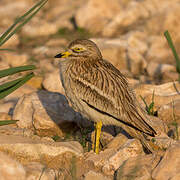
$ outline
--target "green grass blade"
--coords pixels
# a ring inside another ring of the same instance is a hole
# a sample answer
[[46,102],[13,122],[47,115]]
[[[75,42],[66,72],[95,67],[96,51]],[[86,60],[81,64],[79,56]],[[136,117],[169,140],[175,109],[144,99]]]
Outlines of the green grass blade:
[[17,19],[14,24],[10,26],[7,30],[7,32],[6,30],[4,34],[3,32],[3,34],[0,38],[0,42],[11,32],[13,28],[27,16],[33,11],[40,5],[45,1],[47,0],[42,0],[36,4],[28,11],[23,15],[21,17],[17,18]]
[[19,72],[24,72],[25,71],[32,70],[36,69],[36,66],[32,65],[25,65],[27,66],[22,66],[11,68],[5,69],[0,71],[0,78],[10,75],[12,75]]
[[15,52],[17,50],[6,48],[0,48],[0,51],[8,51]]
[[0,92],[1,92],[13,86],[22,80],[22,78],[21,78],[14,80],[3,84],[1,85],[0,86]]
[[21,81],[20,81],[13,86],[1,92],[0,93],[0,99],[4,98],[5,97],[20,87],[24,84],[34,76],[34,73],[31,73],[27,75],[23,77],[22,77]]
[[[0,46],[2,45],[10,38],[19,30],[28,22],[29,22],[34,15],[46,4],[48,0],[42,0],[38,3],[26,13],[24,15],[17,19],[15,23],[0,37]],[[40,7],[26,19],[24,18],[27,16],[37,8],[39,5]],[[20,22],[22,21],[24,21],[20,24],[15,28],[15,26]],[[14,27],[15,29],[13,30]]]
[[148,108],[148,106],[144,98],[140,95],[140,97],[144,103],[146,107],[147,110]]
[[0,126],[12,124],[14,124],[19,120],[3,120],[5,121],[0,121]]
[[179,57],[177,53],[174,45],[170,35],[168,31],[166,31],[165,30],[164,35],[166,38],[170,48],[171,48],[172,51],[176,61],[176,69],[179,74],[179,82],[180,80],[180,61]]

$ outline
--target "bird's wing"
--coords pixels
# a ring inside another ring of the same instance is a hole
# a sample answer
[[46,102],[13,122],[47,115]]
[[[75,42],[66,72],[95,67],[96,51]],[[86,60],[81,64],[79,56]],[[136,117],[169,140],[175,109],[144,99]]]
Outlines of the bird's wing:
[[76,85],[76,91],[78,91],[78,98],[86,103],[87,105],[95,110],[105,114],[133,128],[150,135],[154,136],[156,133],[150,125],[146,122],[146,118],[143,111],[140,107],[132,91],[129,87],[128,83],[125,78],[118,69],[117,69],[111,64],[105,60],[101,60],[95,64],[83,65],[79,67],[79,71],[81,71],[81,68],[84,68],[82,72],[80,76],[74,75],[73,80]]

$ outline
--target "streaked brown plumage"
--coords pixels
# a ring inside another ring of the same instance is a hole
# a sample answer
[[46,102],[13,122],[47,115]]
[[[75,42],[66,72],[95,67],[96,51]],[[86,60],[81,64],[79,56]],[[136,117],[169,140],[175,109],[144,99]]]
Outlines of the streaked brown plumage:
[[101,121],[105,125],[112,125],[121,126],[125,130],[133,137],[140,139],[144,146],[151,151],[151,147],[144,137],[149,136],[154,136],[156,133],[154,129],[148,124],[147,118],[148,118],[144,110],[140,106],[137,101],[133,92],[129,86],[126,79],[119,70],[115,68],[112,64],[107,61],[103,60],[101,53],[96,44],[89,40],[75,40],[70,44],[66,53],[62,53],[54,57],[65,57],[60,60],[60,71],[61,79],[67,98],[72,105],[73,108],[87,118],[95,122]]

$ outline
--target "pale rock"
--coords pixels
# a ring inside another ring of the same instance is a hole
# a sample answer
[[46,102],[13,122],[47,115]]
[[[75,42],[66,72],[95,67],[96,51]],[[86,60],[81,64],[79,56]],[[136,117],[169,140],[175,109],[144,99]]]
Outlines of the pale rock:
[[45,45],[49,47],[53,47],[57,46],[58,47],[67,45],[68,42],[67,41],[65,38],[59,38],[61,39],[57,38],[59,39],[50,39]]
[[46,57],[52,58],[58,53],[62,51],[64,51],[64,49],[59,47],[60,46],[51,47],[45,46],[47,45],[41,45],[43,46],[39,46],[33,49],[32,53],[36,56],[37,59],[41,59],[48,58]]
[[[13,119],[12,118],[8,113],[4,112],[0,112],[0,119],[1,117],[0,121],[9,120]],[[1,104],[1,106],[2,106],[2,105]]]
[[[24,168],[26,171],[26,180],[35,180],[40,178],[42,180],[47,180],[56,179],[57,176],[58,178],[58,170],[53,169],[49,168],[48,167],[37,162],[31,162],[24,166]],[[59,175],[60,177],[60,174]]]
[[116,170],[122,165],[124,161],[131,157],[135,157],[140,154],[143,154],[143,149],[141,143],[136,139],[129,139],[125,144],[118,149],[114,148],[110,148],[106,149],[105,150],[100,152],[98,155],[93,153],[89,153],[89,154],[85,161],[87,162],[85,163],[93,164],[94,168],[98,170],[102,170],[102,172],[106,175],[113,175]]
[[150,14],[149,13],[146,8],[143,4],[143,3],[135,1],[129,1],[129,2],[126,7],[119,11],[117,15],[110,21],[109,22],[103,29],[102,34],[107,37],[109,37],[126,32],[128,28],[133,27],[139,22],[144,20],[148,18]]
[[84,180],[112,180],[112,179],[103,175],[99,173],[97,173],[93,171],[90,171],[84,175],[84,177],[85,175]]
[[[169,63],[171,64],[173,63],[174,65],[174,57],[173,57],[171,49],[168,47],[167,40],[166,41],[165,37],[156,35],[157,36],[153,35],[155,36],[150,36],[150,38],[148,40],[149,45],[149,49],[148,50],[145,58],[146,58],[148,62],[152,63],[169,64]],[[153,71],[155,70],[153,69],[152,69]]]
[[180,89],[180,85],[179,82],[175,81],[177,82],[172,82],[166,83],[159,85],[153,85],[145,84],[137,86],[135,89],[136,96],[139,101],[143,107],[144,106],[145,106],[141,98],[139,97],[142,96],[145,100],[148,105],[152,102],[153,91],[154,93],[154,110],[157,110],[162,106],[166,104],[168,104],[176,100],[180,99],[179,93]]
[[148,154],[150,155],[138,155],[140,156],[130,158],[121,165],[117,171],[116,175],[116,179],[119,180],[125,180],[129,179],[138,180],[146,180],[151,179],[151,173],[152,169],[156,167],[156,166],[160,160],[161,157],[157,155],[153,154]]
[[128,58],[127,58],[129,62],[129,66],[130,70],[131,71],[133,75],[138,75],[143,73],[144,72],[147,65],[147,64],[144,58],[141,54],[136,51],[130,49],[129,51],[128,49]]
[[176,72],[176,67],[172,65],[166,64],[161,64],[154,62],[150,62],[149,64],[148,62],[147,71],[149,76],[156,78],[160,77],[162,78],[164,73],[167,73],[168,71],[172,72]]
[[120,133],[115,137],[113,138],[109,144],[108,143],[106,148],[108,149],[112,149],[110,148],[117,150],[121,148],[119,147],[122,147],[128,140],[128,139],[124,134]]
[[97,1],[93,0],[89,0],[87,3],[83,4],[83,6],[76,12],[76,16],[75,16],[77,23],[77,25],[81,27],[86,28],[91,32],[96,33],[101,33],[102,29],[105,27],[109,20],[110,19],[114,18],[117,13],[122,10],[121,6],[121,2],[120,4],[118,0],[113,1],[113,4],[111,0],[105,0],[107,1],[101,0]]
[[29,57],[28,56],[27,54],[18,54],[10,52],[6,53],[2,53],[3,59],[7,62],[8,62],[9,65],[13,67],[19,66],[26,65]]
[[158,115],[160,119],[161,119],[168,124],[171,123],[173,123],[175,121],[180,123],[180,99],[173,101],[167,104],[162,105],[159,109],[158,111]]
[[8,102],[6,103],[1,103],[0,106],[0,113],[7,113],[11,114],[11,109],[12,111],[14,107],[14,103],[12,102]]
[[5,154],[1,152],[0,153],[0,179],[3,180],[25,180],[26,174],[25,170],[21,164],[8,156]]
[[147,67],[147,72],[149,76],[153,77],[153,80],[159,83],[160,81],[160,83],[164,82],[175,81],[177,80],[179,75],[177,71],[176,72],[176,68],[175,65],[165,64],[160,64],[152,61],[152,62],[149,63]]
[[10,66],[9,65],[1,55],[0,57],[0,70],[8,69]]
[[36,76],[32,77],[29,81],[28,80],[26,84],[31,87],[33,88],[42,89],[42,85],[43,77],[39,76]]
[[38,17],[34,17],[32,21],[22,28],[22,32],[24,36],[32,37],[47,36],[53,34],[55,34],[57,32],[58,28],[59,27],[55,25],[57,24],[51,23],[46,21],[41,19],[41,21]]
[[175,144],[167,150],[165,154],[160,162],[157,166],[153,171],[152,174],[152,178],[158,180],[167,179],[171,179],[175,178],[178,173],[179,175],[180,169],[180,143],[178,142]]
[[141,54],[142,55],[144,55],[148,50],[148,42],[146,42],[148,38],[146,37],[148,37],[147,33],[139,31],[135,31],[127,33],[127,41],[128,49],[131,49]]
[[53,92],[57,92],[63,94],[64,94],[64,90],[61,83],[60,77],[60,73],[59,69],[55,69],[54,71],[50,73],[46,73],[43,81],[43,87],[47,90]]
[[24,84],[24,85],[17,89],[12,93],[5,97],[4,100],[6,102],[14,102],[16,103],[20,97],[24,96],[23,95],[32,93],[37,91],[37,89],[30,86],[26,84]]
[[109,158],[106,162],[102,168],[103,173],[107,175],[113,175],[114,173],[123,163],[125,161],[131,157],[135,157],[139,155],[139,154],[143,154],[143,149],[141,143],[136,139],[132,139],[130,140],[129,140],[114,154],[110,157]]
[[37,140],[25,137],[20,136],[4,135],[0,135],[0,151],[4,152],[8,152],[10,156],[15,158],[20,162],[24,164],[26,164],[30,162],[40,162],[48,167],[55,168],[61,168],[64,164],[64,168],[66,168],[66,164],[69,167],[72,160],[73,156],[79,158],[77,157],[82,157],[83,149],[81,145],[77,142],[73,141],[65,142],[54,142]]
[[34,134],[34,133],[33,131],[29,129],[25,129],[24,127],[24,129],[20,128],[18,128],[16,124],[12,124],[8,125],[0,126],[0,134],[5,135],[11,135],[18,136],[29,137],[33,138]]
[[63,95],[41,90],[43,91],[38,91],[38,92],[23,96],[18,102],[16,106],[14,111],[13,118],[19,120],[17,124],[18,124],[19,127],[24,128],[28,128],[33,129],[39,134],[49,136],[57,135],[62,136],[63,134],[61,128],[61,123],[68,122],[70,122],[81,119],[79,114],[73,111],[71,107],[69,106],[67,101],[65,97]]
[[42,59],[39,63],[40,69],[44,72],[51,72],[55,71],[55,68],[51,62],[46,59]]
[[115,67],[119,69],[119,70],[128,69],[128,63],[126,58],[127,54],[127,42],[119,38],[113,39],[94,38],[95,39],[90,39],[97,44],[101,51],[103,58],[103,59],[107,60],[112,63]]

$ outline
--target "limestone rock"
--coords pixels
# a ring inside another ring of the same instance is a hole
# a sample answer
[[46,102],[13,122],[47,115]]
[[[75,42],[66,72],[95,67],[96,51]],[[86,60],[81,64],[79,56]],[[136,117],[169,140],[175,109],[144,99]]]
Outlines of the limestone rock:
[[96,0],[90,0],[79,9],[76,14],[76,19],[78,26],[86,28],[90,31],[94,33],[100,33],[107,23],[108,21],[108,19],[112,19],[120,10],[121,12],[121,5],[118,0],[115,0],[113,3],[109,0],[103,1],[105,0],[94,1]]
[[92,165],[96,168],[95,169],[99,170],[101,169],[104,174],[107,175],[113,175],[116,170],[123,164],[123,162],[127,160],[128,158],[137,156],[138,155],[143,153],[142,145],[141,144],[138,140],[132,139],[130,139],[122,146],[118,149],[112,148],[105,149],[104,151],[101,151],[99,155],[93,154],[95,153],[89,154],[89,155],[86,160],[86,163],[94,164]]
[[26,84],[25,84],[19,88],[12,93],[5,97],[4,100],[4,101],[9,102],[14,102],[16,103],[20,97],[24,96],[23,95],[32,93],[36,91],[37,91],[37,89],[30,86]]
[[151,179],[151,173],[152,169],[156,167],[156,166],[160,160],[160,156],[151,154],[149,155],[138,155],[140,156],[130,158],[121,165],[117,171],[116,175],[116,179],[119,180],[133,179],[136,180],[146,180]]
[[58,69],[50,73],[48,73],[46,74],[44,79],[43,82],[43,87],[47,90],[53,92],[58,92],[62,94],[64,94],[64,90],[61,83],[60,78],[60,74],[59,69]]
[[23,27],[22,31],[23,35],[25,35],[31,37],[45,36],[49,35],[54,34],[57,32],[58,28],[55,24],[51,23],[48,22],[41,19],[41,20],[38,18],[33,18],[33,22],[32,20],[30,23]]
[[34,140],[30,138],[18,136],[6,135],[0,135],[0,151],[4,152],[8,152],[9,155],[15,158],[19,161],[24,164],[26,164],[29,162],[40,162],[44,164],[48,167],[55,168],[59,168],[63,166],[63,164],[66,169],[66,165],[69,166],[73,156],[77,157],[81,157],[83,152],[83,149],[81,145],[77,142],[73,141],[65,142],[54,142],[46,141]]
[[[41,178],[43,180],[47,180],[56,179],[57,176],[58,178],[58,170],[53,169],[49,168],[44,165],[41,164],[37,162],[31,162],[24,166],[24,168],[26,171],[26,180],[30,180],[34,179],[33,180]],[[60,173],[59,176],[61,176],[62,177]]]
[[178,142],[179,143],[175,144],[167,150],[164,156],[158,165],[153,171],[152,175],[153,179],[159,180],[164,179],[171,179],[176,178],[180,171],[180,143]]
[[180,101],[179,99],[174,101],[173,101],[167,104],[162,105],[158,111],[159,117],[161,119],[165,122],[167,122],[167,124],[169,123],[173,123],[175,121],[180,123]]
[[180,87],[180,86],[179,82],[175,81],[177,82],[172,82],[166,83],[159,85],[150,85],[146,84],[138,86],[135,88],[136,96],[140,103],[144,106],[145,106],[141,98],[140,99],[140,95],[143,97],[148,105],[152,102],[153,90],[154,92],[154,110],[157,110],[162,106],[166,104],[168,104],[176,100],[180,99],[179,93]]
[[3,59],[7,61],[5,62],[8,62],[9,65],[13,67],[19,66],[26,65],[29,57],[28,56],[27,54],[20,54],[9,52],[11,53],[2,53]]
[[111,180],[111,178],[106,177],[103,175],[102,174],[91,171],[89,171],[89,172],[85,174],[85,176],[84,180],[94,180],[92,179],[97,180]]
[[0,153],[0,179],[3,180],[25,180],[26,174],[25,170],[21,164],[8,156],[5,154],[1,152]]
[[124,161],[131,157],[136,157],[138,155],[143,153],[142,145],[141,144],[138,140],[132,139],[133,140],[128,140],[126,144],[121,148],[113,155],[108,159],[106,163],[103,167],[102,170],[104,173],[105,174],[109,175],[113,175],[116,170],[122,165]]
[[19,127],[33,129],[37,134],[41,135],[52,136],[57,135],[61,137],[63,134],[61,127],[61,123],[74,121],[77,119],[81,119],[79,114],[73,111],[71,107],[69,107],[69,106],[66,99],[63,95],[41,90],[43,91],[38,91],[38,92],[23,96],[18,102],[16,106],[14,111],[13,118],[19,120],[17,124],[18,124]]

